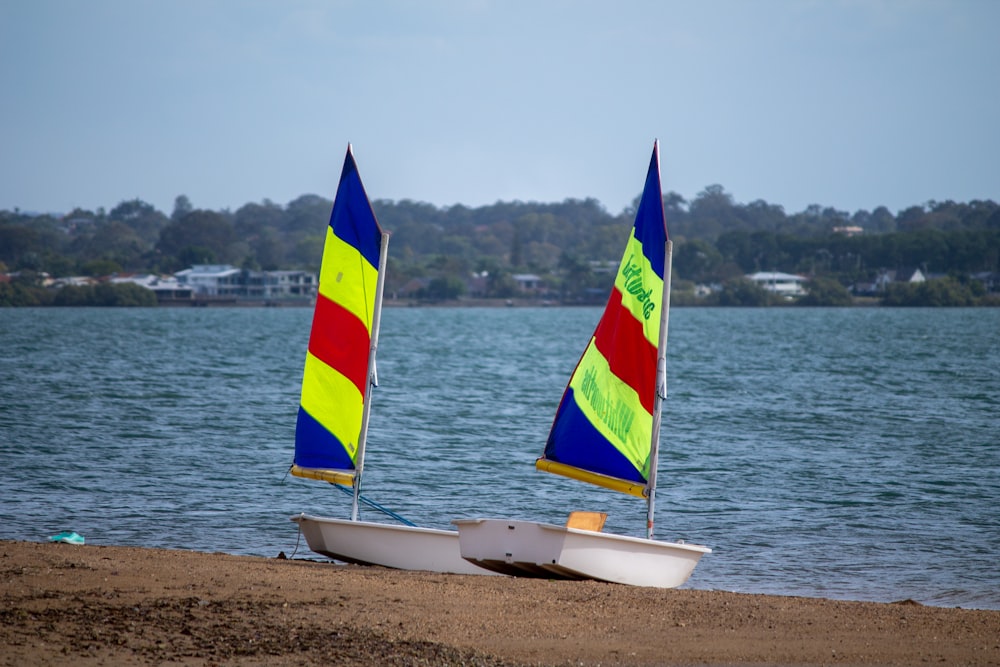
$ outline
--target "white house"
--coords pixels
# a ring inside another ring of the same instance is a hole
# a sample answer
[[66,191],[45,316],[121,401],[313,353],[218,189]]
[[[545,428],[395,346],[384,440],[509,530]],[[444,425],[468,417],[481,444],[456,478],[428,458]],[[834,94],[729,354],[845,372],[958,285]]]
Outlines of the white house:
[[241,290],[240,279],[241,270],[231,265],[194,265],[190,268],[180,271],[174,274],[179,283],[185,286],[190,287],[195,295],[210,296],[234,296]]
[[541,290],[542,286],[542,281],[539,275],[532,274],[512,274],[512,278],[518,286],[521,292],[527,292],[532,293]]
[[310,297],[316,294],[318,287],[318,278],[316,274],[304,271],[256,271],[240,269],[230,265],[195,265],[190,268],[177,272],[174,276],[181,285],[188,288],[198,297],[233,297],[253,299],[272,299]]
[[265,272],[271,280],[271,290],[269,296],[285,297],[290,296],[314,296],[318,289],[318,276],[313,273],[297,270],[280,270]]
[[875,286],[878,291],[884,291],[888,285],[895,282],[918,283],[926,282],[927,278],[919,268],[906,268],[898,270],[882,270],[875,280]]
[[789,298],[806,295],[807,291],[804,286],[808,279],[798,275],[779,272],[757,272],[746,277],[766,290]]
[[133,283],[151,290],[155,293],[158,301],[188,300],[192,298],[192,290],[190,286],[181,285],[174,276],[159,276],[152,274],[128,274],[111,276],[111,282],[116,284],[125,283]]

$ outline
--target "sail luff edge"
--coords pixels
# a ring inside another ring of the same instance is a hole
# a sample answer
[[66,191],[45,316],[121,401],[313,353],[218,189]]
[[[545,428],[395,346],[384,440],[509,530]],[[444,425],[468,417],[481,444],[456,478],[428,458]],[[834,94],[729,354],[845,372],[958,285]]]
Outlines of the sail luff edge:
[[361,427],[356,455],[356,472],[353,479],[352,521],[358,520],[360,490],[363,468],[368,426],[371,408],[372,393],[371,389],[375,386],[375,361],[377,352],[387,258],[387,253],[389,234],[383,231],[381,237],[379,260],[379,267],[377,277],[375,298],[372,318],[368,365],[368,385],[364,395]]
[[661,317],[657,355],[657,383],[654,401],[653,424],[651,438],[650,463],[650,471],[647,481],[647,539],[653,539],[654,528],[655,496],[659,455],[659,438],[662,415],[662,405],[666,396],[666,349],[669,319],[671,279],[672,275],[672,241],[668,238],[665,245],[665,270],[662,302],[663,306]]

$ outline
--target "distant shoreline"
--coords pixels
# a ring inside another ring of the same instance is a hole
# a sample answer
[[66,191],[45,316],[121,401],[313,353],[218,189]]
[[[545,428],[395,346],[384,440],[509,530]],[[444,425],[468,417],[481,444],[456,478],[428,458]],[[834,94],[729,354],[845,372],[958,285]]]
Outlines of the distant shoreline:
[[[383,302],[383,308],[602,308],[606,303],[564,303],[555,301],[543,302],[531,299],[465,299],[441,301],[428,301],[405,299],[388,299]],[[298,299],[285,301],[279,300],[266,301],[260,300],[202,300],[162,302],[150,307],[172,308],[312,308],[315,301]],[[671,309],[703,308],[714,309],[720,308],[761,309],[815,308],[824,309],[853,308],[910,308],[914,306],[884,306],[877,299],[864,297],[855,299],[850,305],[834,306],[799,306],[793,303],[756,306],[738,306],[709,304],[671,303]],[[987,308],[1000,306],[999,302],[969,306],[936,306],[940,308]],[[79,306],[35,306],[47,308],[73,308]],[[113,307],[130,307],[128,306],[109,306]]]
[[[239,299],[225,297],[159,301],[155,306],[117,305],[13,305],[5,307],[16,308],[30,307],[39,308],[75,308],[86,307],[109,308],[244,308],[312,308],[315,303],[314,299]],[[605,303],[565,303],[557,301],[542,301],[535,299],[496,299],[476,298],[439,301],[430,301],[411,299],[387,299],[382,302],[385,308],[597,308],[604,307]],[[672,309],[697,308],[781,309],[794,308],[912,308],[916,307],[933,308],[983,308],[1000,307],[1000,298],[975,305],[961,306],[914,306],[884,305],[875,297],[855,297],[850,305],[828,306],[800,306],[792,302],[779,304],[757,305],[728,305],[676,302],[671,304]]]

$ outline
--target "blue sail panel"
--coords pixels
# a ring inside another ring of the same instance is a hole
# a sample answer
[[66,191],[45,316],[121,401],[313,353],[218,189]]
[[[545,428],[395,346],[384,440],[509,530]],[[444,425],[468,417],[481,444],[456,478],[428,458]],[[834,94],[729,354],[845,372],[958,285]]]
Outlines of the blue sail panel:
[[636,214],[633,233],[634,237],[641,245],[643,254],[648,261],[651,268],[662,281],[664,277],[665,265],[665,248],[668,237],[665,220],[660,179],[658,146],[655,145],[648,170],[643,192]]
[[351,150],[349,149],[346,156],[329,222],[334,234],[343,241],[356,249],[375,270],[379,269],[379,257],[382,231],[372,209]]
[[642,485],[647,481],[641,472],[602,434],[579,408],[572,388],[568,388],[558,411],[546,445],[545,458],[567,465],[607,476],[632,482]]
[[300,407],[298,413],[296,427],[296,440],[295,463],[302,468],[311,469],[334,470],[354,470],[354,462],[348,454],[347,449],[331,432]]

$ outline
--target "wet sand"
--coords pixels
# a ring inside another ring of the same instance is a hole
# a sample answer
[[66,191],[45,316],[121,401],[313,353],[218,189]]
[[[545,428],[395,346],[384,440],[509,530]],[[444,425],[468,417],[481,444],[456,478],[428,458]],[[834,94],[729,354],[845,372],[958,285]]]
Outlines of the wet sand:
[[320,562],[155,549],[0,541],[0,665],[133,665],[156,664],[209,665],[540,665],[1000,665],[1000,612],[930,607],[907,601],[885,604],[691,590],[655,590],[592,582],[567,582],[393,571]]

